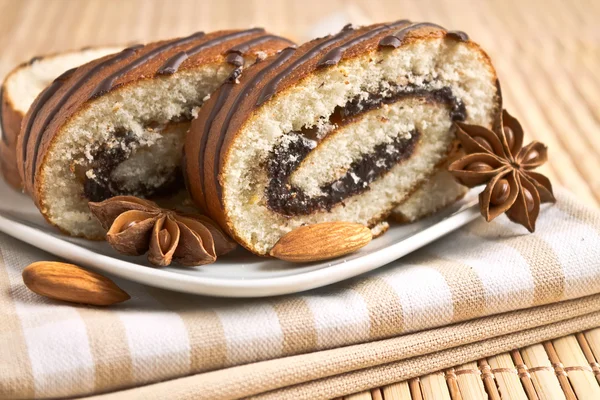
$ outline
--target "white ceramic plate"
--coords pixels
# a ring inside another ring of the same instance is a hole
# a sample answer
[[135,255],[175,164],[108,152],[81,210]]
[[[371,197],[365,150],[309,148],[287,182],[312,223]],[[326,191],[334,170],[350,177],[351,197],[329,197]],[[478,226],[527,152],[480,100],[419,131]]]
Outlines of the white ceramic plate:
[[405,255],[468,223],[477,217],[476,194],[471,191],[463,200],[449,208],[427,219],[408,225],[393,224],[386,234],[374,240],[367,246],[349,256],[325,262],[306,264],[295,264],[273,259],[262,258],[240,249],[220,258],[215,264],[191,268],[179,267],[168,267],[160,269],[149,266],[144,257],[129,257],[118,254],[106,242],[95,242],[65,236],[46,223],[29,197],[10,189],[0,178],[0,230],[14,237],[79,265],[86,266],[137,282],[170,290],[205,295],[225,297],[261,297],[299,292],[331,284],[376,269]]

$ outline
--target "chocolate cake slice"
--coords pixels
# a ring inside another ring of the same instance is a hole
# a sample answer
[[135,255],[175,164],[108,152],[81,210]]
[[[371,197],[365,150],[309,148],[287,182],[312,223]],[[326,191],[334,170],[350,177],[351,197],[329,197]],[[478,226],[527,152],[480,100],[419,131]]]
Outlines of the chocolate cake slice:
[[357,28],[347,26],[337,34],[311,41],[296,49],[286,49],[246,70],[237,83],[227,81],[208,101],[193,122],[185,144],[185,174],[193,200],[245,247],[259,255],[266,255],[282,236],[299,226],[327,221],[351,221],[374,227],[411,194],[445,162],[455,142],[454,121],[461,121],[491,127],[499,115],[501,100],[495,71],[487,55],[462,32],[448,31],[436,24],[403,21]]
[[0,170],[6,182],[16,189],[21,189],[22,184],[18,171],[16,160],[16,151],[17,139],[23,117],[39,93],[46,87],[58,76],[65,71],[106,55],[120,51],[122,47],[96,47],[42,56],[37,56],[13,69],[6,77],[0,89],[0,129],[1,133],[0,148]]
[[183,140],[191,120],[216,88],[236,70],[237,71],[292,44],[289,40],[266,33],[263,29],[222,31],[208,34],[200,32],[182,38],[135,46],[67,71],[57,78],[38,96],[25,117],[17,145],[17,162],[24,185],[47,220],[68,234],[95,239],[104,237],[104,231],[88,210],[88,201],[100,201],[118,195],[132,195],[146,197],[175,193],[183,188],[180,169]]

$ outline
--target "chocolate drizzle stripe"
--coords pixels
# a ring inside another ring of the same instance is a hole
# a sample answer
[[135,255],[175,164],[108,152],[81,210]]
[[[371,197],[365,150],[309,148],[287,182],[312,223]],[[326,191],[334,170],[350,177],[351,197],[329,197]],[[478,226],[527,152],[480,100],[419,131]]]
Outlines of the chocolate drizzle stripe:
[[31,65],[38,61],[42,60],[45,57],[43,56],[34,56],[25,64],[30,65]]
[[6,132],[4,126],[4,119],[3,115],[4,107],[4,86],[0,84],[0,133],[2,138],[2,142],[4,142],[8,147],[8,140],[6,134]]
[[[55,79],[50,86],[43,90],[39,96],[39,100],[31,110],[29,119],[27,121],[23,135],[22,148],[21,150],[23,163],[26,171],[27,150],[29,139],[30,139],[32,126],[36,119],[38,114],[46,103],[58,90],[62,86],[63,82],[71,76],[75,72],[75,68],[67,71]],[[34,175],[32,171],[32,180]]]
[[447,31],[445,35],[459,41],[465,42],[469,40],[469,37],[465,32],[456,30],[451,30],[453,31]]
[[237,67],[242,67],[244,64],[244,59],[243,55],[249,51],[252,48],[260,44],[273,40],[280,40],[285,41],[293,45],[295,44],[288,40],[275,35],[265,35],[258,37],[254,38],[235,46],[226,52],[227,55],[226,60],[228,63],[233,65]]
[[188,168],[187,167],[187,158],[185,150],[185,145],[183,149],[182,148],[182,153],[181,168],[184,181],[185,188],[187,193],[191,193],[191,188],[189,180],[187,173]]
[[[60,110],[73,95],[87,82],[95,75],[105,68],[131,56],[144,45],[137,45],[125,49],[106,60],[98,64],[80,77],[68,90],[61,98],[50,112],[39,129],[34,150],[32,161],[33,164],[31,181],[34,182],[37,166],[37,158],[39,147],[45,131],[50,123],[56,116]],[[31,124],[27,127],[29,131],[33,125],[34,121],[37,117],[37,110],[30,120]],[[24,139],[24,156],[23,160],[25,160],[26,150],[26,143]],[[41,109],[45,101],[37,104]],[[26,130],[27,141],[30,136]],[[61,80],[60,76],[57,80]]]
[[233,87],[233,85],[224,85],[221,88],[214,106],[211,108],[210,113],[204,125],[203,130],[198,158],[198,164],[203,200],[202,204],[204,204],[207,210],[206,201],[206,181],[204,177],[204,165],[206,154],[206,150],[209,134],[210,131],[215,118],[218,113],[223,106]]
[[273,96],[277,90],[277,88],[281,81],[299,67],[310,60],[317,55],[318,55],[321,50],[342,40],[347,36],[354,32],[353,28],[347,26],[342,31],[317,45],[296,60],[278,74],[265,85],[258,98],[256,105],[257,106],[262,104]]
[[[229,108],[221,128],[215,153],[213,170],[215,186],[221,207],[223,206],[222,192],[222,188],[218,178],[220,167],[222,147],[232,118],[234,114],[238,109],[243,99],[247,97],[270,71],[279,67],[285,63],[295,52],[296,48],[286,48],[277,55],[270,64],[267,65],[250,80],[244,86],[237,96],[232,104]],[[223,85],[234,86],[235,82],[227,82]],[[219,109],[224,105],[216,103],[215,108]],[[210,119],[206,122],[212,124]]]
[[161,66],[157,72],[157,74],[162,75],[168,75],[173,74],[177,71],[179,67],[189,56],[185,51],[181,51],[176,54],[170,58]]
[[92,91],[90,98],[95,98],[109,91],[113,88],[114,82],[128,72],[150,60],[166,51],[197,39],[205,35],[203,32],[197,32],[189,36],[168,42],[156,48],[141,56],[101,81],[99,85]]
[[205,49],[219,45],[233,39],[257,33],[264,33],[264,28],[254,28],[247,30],[236,32],[218,37],[203,43],[184,51],[178,53],[170,58],[158,69],[157,74],[167,75],[175,73],[183,62],[190,57]]
[[346,51],[356,45],[357,45],[378,35],[382,32],[388,30],[395,28],[399,26],[407,25],[411,23],[409,20],[401,20],[389,25],[384,25],[369,31],[345,43],[341,46],[332,49],[321,58],[317,64],[317,67],[323,67],[337,64],[341,59]]
[[403,40],[408,33],[415,30],[420,28],[427,27],[437,28],[442,30],[446,33],[446,29],[438,25],[431,23],[415,23],[408,26],[406,26],[391,35],[385,37],[380,40],[379,45],[381,47],[391,47],[396,48],[400,46]]
[[241,54],[235,53],[229,53],[226,58],[226,62],[236,67],[242,67],[244,64],[244,58]]
[[243,54],[247,53],[251,48],[257,45],[267,42],[271,40],[280,40],[285,41],[293,45],[295,44],[288,40],[275,35],[263,35],[265,36],[260,36],[249,40],[233,47],[226,52],[226,54],[234,53]]

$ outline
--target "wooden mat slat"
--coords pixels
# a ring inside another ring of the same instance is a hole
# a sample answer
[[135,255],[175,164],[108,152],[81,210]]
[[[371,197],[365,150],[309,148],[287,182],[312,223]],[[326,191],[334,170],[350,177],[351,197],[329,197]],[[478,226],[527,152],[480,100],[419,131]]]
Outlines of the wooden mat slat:
[[498,391],[502,397],[506,397],[517,400],[527,400],[527,396],[524,388],[520,380],[517,369],[509,352],[492,357],[488,357],[488,361],[491,368],[491,372],[494,376],[498,387]]
[[409,386],[407,382],[400,382],[395,384],[389,385],[381,388],[382,390],[383,398],[386,400],[412,400]]
[[512,357],[515,364],[520,381],[527,398],[533,400],[539,400],[536,390],[530,375],[529,370],[523,359],[520,352],[517,350],[515,350],[510,353]]
[[424,400],[434,399],[439,400],[451,400],[450,392],[446,382],[445,376],[443,372],[438,372],[425,376],[420,379],[421,383],[421,388]]
[[484,388],[488,395],[491,400],[500,400],[501,398],[498,386],[494,375],[491,370],[491,366],[489,364],[487,359],[482,359],[478,361],[478,365],[482,375],[481,376],[483,382]]
[[600,388],[582,350],[579,345],[575,336],[569,336],[552,341],[553,345],[567,375],[573,389],[578,398],[585,399],[600,399]]
[[561,388],[560,383],[543,345],[537,344],[518,350],[521,356],[524,364],[528,367],[529,373],[537,395],[541,400],[545,399],[550,400],[562,400],[566,399],[565,393]]
[[375,388],[370,391],[370,393],[372,400],[383,400],[383,394],[381,389],[379,388]]
[[410,390],[411,398],[414,400],[424,400],[423,393],[421,387],[421,383],[419,378],[413,378],[408,381],[408,385]]
[[476,362],[470,362],[472,363],[467,363],[460,366],[455,369],[455,373],[457,377],[457,382],[463,399],[486,400],[487,397],[483,382],[481,378],[481,373]]

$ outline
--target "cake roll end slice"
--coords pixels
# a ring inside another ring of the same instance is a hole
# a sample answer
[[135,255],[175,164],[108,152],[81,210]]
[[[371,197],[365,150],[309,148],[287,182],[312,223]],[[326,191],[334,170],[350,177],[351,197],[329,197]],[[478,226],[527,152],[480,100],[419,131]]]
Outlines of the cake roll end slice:
[[117,195],[131,195],[153,199],[174,195],[184,189],[181,171],[181,158],[184,139],[191,119],[197,115],[198,110],[223,81],[255,62],[291,44],[289,40],[270,34],[259,28],[207,33],[200,32],[181,38],[143,45],[132,46],[118,53],[98,59],[65,73],[52,82],[36,99],[23,122],[17,150],[18,167],[26,189],[48,221],[69,234],[94,239],[103,238],[105,232],[89,211],[88,201],[98,202]]

